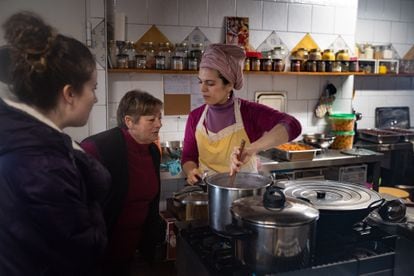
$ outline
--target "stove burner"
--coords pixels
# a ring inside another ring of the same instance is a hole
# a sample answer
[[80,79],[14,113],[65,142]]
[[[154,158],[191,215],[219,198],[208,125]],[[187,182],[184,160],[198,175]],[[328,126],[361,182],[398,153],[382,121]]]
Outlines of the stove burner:
[[[345,233],[336,232],[325,233],[316,241],[315,252],[312,258],[312,265],[299,271],[308,271],[334,265],[340,265],[344,262],[363,262],[368,259],[379,258],[379,262],[384,264],[389,263],[387,258],[392,258],[389,253],[393,254],[394,250],[396,237],[389,235],[375,227],[371,227],[364,223],[355,224],[355,228]],[[205,275],[248,275],[260,273],[257,271],[255,272],[236,257],[235,250],[235,243],[231,239],[221,236],[214,232],[206,225],[195,227],[191,226],[181,230],[180,233],[181,238],[189,245],[186,249],[185,255],[191,254],[195,256],[199,263],[193,263],[192,266],[193,271],[207,271]]]

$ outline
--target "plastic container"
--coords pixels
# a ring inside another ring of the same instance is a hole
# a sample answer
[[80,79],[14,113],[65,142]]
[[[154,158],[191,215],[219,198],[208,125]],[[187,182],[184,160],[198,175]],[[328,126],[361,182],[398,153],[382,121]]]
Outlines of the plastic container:
[[356,118],[355,114],[349,113],[351,114],[345,113],[338,113],[336,114],[331,114],[329,117],[331,124],[332,131],[353,131],[354,129],[354,123]]
[[335,135],[335,139],[332,144],[331,147],[331,149],[343,150],[346,149],[352,149],[353,145],[354,138],[355,132],[353,131],[333,131],[333,135]]

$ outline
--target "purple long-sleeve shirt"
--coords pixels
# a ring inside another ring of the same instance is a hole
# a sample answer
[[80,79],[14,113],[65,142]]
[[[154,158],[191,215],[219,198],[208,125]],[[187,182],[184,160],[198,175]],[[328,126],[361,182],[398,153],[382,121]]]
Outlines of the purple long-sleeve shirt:
[[[240,101],[240,111],[245,129],[251,143],[262,137],[265,132],[269,131],[275,126],[279,124],[285,126],[289,136],[289,141],[291,141],[300,135],[302,129],[299,121],[295,118],[287,113],[281,112],[264,105],[242,99],[235,99]],[[191,111],[188,118],[185,131],[184,145],[182,155],[181,163],[183,164],[188,161],[192,161],[198,164],[198,159],[199,155],[195,135],[197,125],[205,108],[205,104]],[[234,103],[231,98],[231,104],[227,103],[223,106],[219,107],[209,107],[206,118],[208,122],[204,124],[210,131],[217,132],[226,127],[234,122]],[[230,115],[233,119],[229,119]]]

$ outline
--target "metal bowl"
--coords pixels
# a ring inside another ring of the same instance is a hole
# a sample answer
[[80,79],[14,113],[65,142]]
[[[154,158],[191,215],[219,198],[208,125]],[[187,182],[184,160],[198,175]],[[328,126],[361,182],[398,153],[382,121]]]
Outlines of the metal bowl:
[[166,141],[161,143],[162,155],[164,157],[166,157],[172,159],[180,159],[181,157],[183,145],[183,141],[177,141]]
[[335,140],[335,136],[331,135],[327,135],[322,133],[314,133],[310,134],[304,134],[302,135],[303,141],[304,143],[320,148],[325,149],[329,147],[334,141]]

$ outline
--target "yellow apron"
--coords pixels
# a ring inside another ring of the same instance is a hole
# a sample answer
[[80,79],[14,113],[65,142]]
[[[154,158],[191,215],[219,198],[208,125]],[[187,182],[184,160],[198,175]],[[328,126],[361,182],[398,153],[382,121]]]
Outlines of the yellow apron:
[[[234,147],[239,146],[243,138],[246,142],[246,146],[250,145],[250,141],[244,127],[240,111],[240,104],[238,99],[234,99],[234,104],[235,124],[231,125],[216,133],[206,130],[204,123],[208,108],[207,104],[197,125],[195,134],[199,155],[199,167],[201,171],[211,174],[217,172],[219,173],[230,172],[230,156],[233,151]],[[253,156],[247,163],[242,166],[241,171],[248,172],[257,172],[257,161],[255,156]]]

